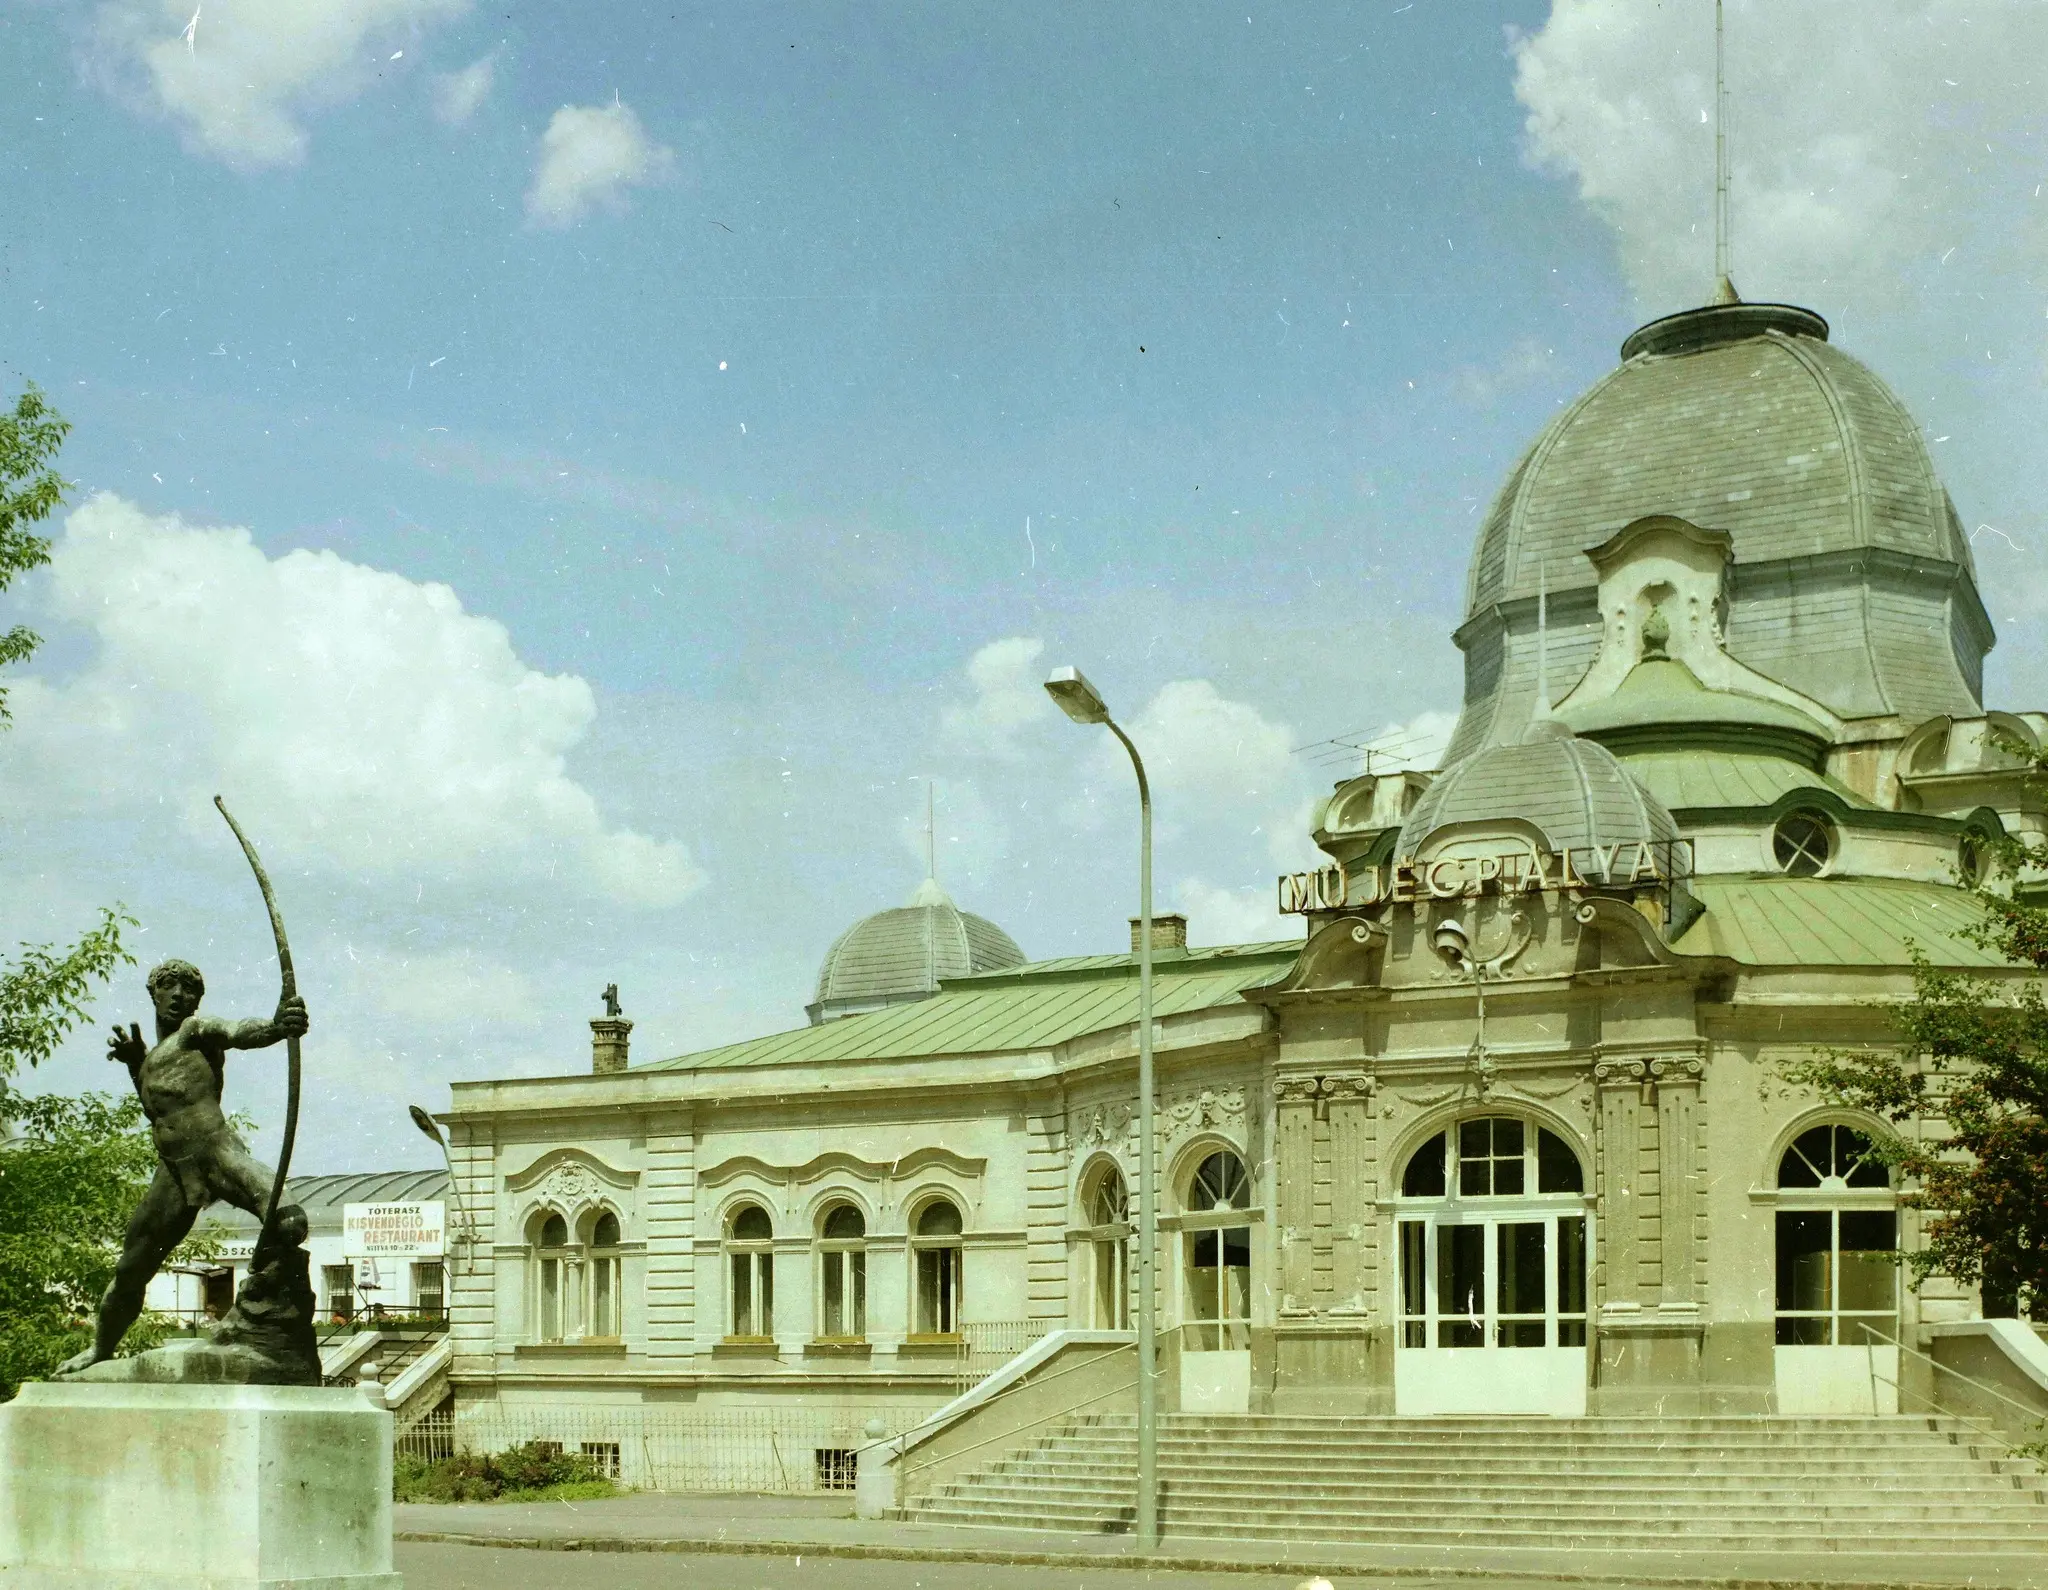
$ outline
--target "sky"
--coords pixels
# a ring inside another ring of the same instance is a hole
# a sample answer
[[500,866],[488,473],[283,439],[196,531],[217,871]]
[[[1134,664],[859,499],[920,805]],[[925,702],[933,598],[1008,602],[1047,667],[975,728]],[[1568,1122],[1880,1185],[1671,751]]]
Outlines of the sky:
[[[72,422],[52,564],[0,595],[0,625],[31,623],[46,644],[7,676],[14,722],[0,737],[0,942],[69,941],[118,900],[140,924],[98,1019],[147,1019],[142,971],[168,954],[200,963],[218,1013],[267,1013],[278,973],[255,886],[210,797],[222,794],[268,863],[312,1017],[299,1171],[431,1164],[403,1106],[443,1107],[452,1080],[586,1071],[602,987],[617,982],[642,1061],[799,1025],[825,949],[861,915],[904,902],[923,876],[928,786],[940,882],[1038,958],[1119,949],[1136,902],[1134,789],[1114,743],[1059,716],[1040,686],[1054,665],[1081,666],[1144,748],[1158,800],[1158,906],[1187,912],[1196,944],[1293,935],[1272,909],[1274,873],[1310,863],[1313,802],[1356,764],[1317,745],[1388,734],[1426,767],[1456,715],[1464,565],[1483,508],[1545,419],[1607,370],[1635,324],[1706,300],[1711,284],[1713,6],[1705,0],[1234,4],[484,6],[455,0],[23,0],[0,14],[0,395],[36,382]],[[1986,688],[2000,706],[2048,707],[2048,512],[2037,463],[2048,424],[2048,7],[2029,0],[1728,0],[1734,277],[1746,297],[1808,304],[1907,401],[1960,507],[1999,637]],[[283,1110],[281,1049],[236,1057],[227,1096],[271,1152]],[[28,1087],[111,1087],[100,1034],[80,1032]]]

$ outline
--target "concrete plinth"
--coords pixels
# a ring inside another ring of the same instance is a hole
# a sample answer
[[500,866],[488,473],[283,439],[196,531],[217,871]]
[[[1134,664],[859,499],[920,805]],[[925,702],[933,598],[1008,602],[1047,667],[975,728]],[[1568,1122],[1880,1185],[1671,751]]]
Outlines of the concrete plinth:
[[352,1389],[264,1386],[32,1383],[0,1411],[0,1590],[403,1590],[391,1556],[391,1417]]

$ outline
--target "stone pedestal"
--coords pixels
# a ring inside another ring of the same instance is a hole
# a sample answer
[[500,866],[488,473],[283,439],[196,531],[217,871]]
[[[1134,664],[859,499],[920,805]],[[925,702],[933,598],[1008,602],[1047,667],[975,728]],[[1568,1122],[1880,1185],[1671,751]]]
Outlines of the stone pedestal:
[[391,1556],[392,1418],[352,1389],[276,1386],[103,1384],[32,1383],[0,1411],[0,1590],[403,1590]]

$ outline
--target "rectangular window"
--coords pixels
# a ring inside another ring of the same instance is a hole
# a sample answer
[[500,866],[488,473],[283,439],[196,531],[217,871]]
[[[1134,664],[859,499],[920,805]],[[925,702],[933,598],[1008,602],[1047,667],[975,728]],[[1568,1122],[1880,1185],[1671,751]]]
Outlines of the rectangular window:
[[563,1339],[562,1284],[562,1265],[560,1259],[548,1258],[540,1261],[539,1339],[543,1341],[559,1341]]
[[414,1310],[417,1314],[438,1318],[445,1313],[445,1273],[442,1261],[419,1261],[412,1266]]
[[1129,1329],[1127,1267],[1128,1243],[1119,1239],[1098,1241],[1093,1244],[1094,1261],[1094,1324],[1097,1329]]
[[822,1336],[833,1339],[859,1339],[865,1336],[865,1252],[860,1250],[827,1250],[822,1256],[823,1305]]
[[856,1488],[857,1470],[857,1449],[814,1448],[814,1472],[816,1489],[830,1491],[851,1491]]
[[926,1247],[917,1250],[917,1332],[926,1335],[953,1335],[959,1332],[958,1310],[961,1282],[960,1250],[950,1247]]
[[1485,1226],[1444,1224],[1437,1227],[1437,1303],[1439,1318],[1438,1347],[1480,1347],[1484,1346],[1484,1298]]
[[1400,1280],[1402,1292],[1402,1347],[1422,1348],[1427,1346],[1427,1278],[1426,1257],[1427,1227],[1422,1221],[1402,1221],[1399,1228]]
[[591,1260],[591,1336],[603,1338],[616,1338],[622,1334],[620,1314],[620,1261],[614,1257],[599,1257]]
[[1504,1347],[1543,1347],[1546,1343],[1547,1284],[1544,1222],[1502,1222],[1496,1229],[1496,1293],[1497,1345]]
[[604,1478],[618,1480],[620,1473],[620,1443],[614,1441],[586,1442],[580,1443],[580,1452]]
[[1776,1340],[1778,1345],[1831,1345],[1833,1340],[1831,1313],[1834,1289],[1832,1211],[1780,1211],[1776,1218]]
[[1584,1347],[1587,1340],[1587,1283],[1586,1222],[1583,1216],[1559,1217],[1557,1225],[1557,1308],[1559,1319],[1559,1347]]
[[1199,1352],[1246,1347],[1250,1307],[1250,1227],[1230,1227],[1186,1233],[1186,1282],[1187,1322],[1196,1327],[1188,1346]]
[[736,1338],[766,1338],[773,1336],[773,1285],[772,1254],[766,1251],[738,1251],[731,1255],[731,1335]]
[[323,1265],[323,1289],[326,1295],[326,1310],[332,1320],[339,1322],[352,1321],[355,1312],[354,1299],[354,1273],[352,1265]]

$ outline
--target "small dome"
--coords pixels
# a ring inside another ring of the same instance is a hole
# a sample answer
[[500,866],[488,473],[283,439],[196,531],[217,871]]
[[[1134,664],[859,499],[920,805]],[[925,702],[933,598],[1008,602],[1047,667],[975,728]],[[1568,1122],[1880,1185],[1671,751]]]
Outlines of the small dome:
[[807,1012],[813,1024],[931,996],[944,979],[1003,969],[1024,963],[1024,953],[1004,931],[986,918],[960,911],[934,879],[926,879],[905,907],[880,911],[857,922],[834,942],[821,965],[815,997]]
[[1552,723],[1549,732],[1519,744],[1493,746],[1453,763],[1433,780],[1401,827],[1394,854],[1402,859],[1415,856],[1442,830],[1517,821],[1538,827],[1553,851],[1678,838],[1677,826],[1667,809],[1626,771],[1613,754],[1590,740],[1574,738]]
[[1684,662],[1664,656],[1638,662],[1611,696],[1580,707],[1562,707],[1557,715],[1575,731],[1623,754],[1636,749],[1669,749],[1692,745],[1752,751],[1771,751],[1816,769],[1830,740],[1828,731],[1809,714],[1787,704],[1738,691],[1709,689]]

